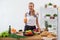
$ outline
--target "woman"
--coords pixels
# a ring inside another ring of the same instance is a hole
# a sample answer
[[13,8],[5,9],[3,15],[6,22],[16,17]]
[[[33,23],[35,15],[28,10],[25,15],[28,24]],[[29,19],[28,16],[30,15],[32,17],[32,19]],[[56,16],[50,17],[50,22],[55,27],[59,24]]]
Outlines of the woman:
[[36,29],[36,25],[38,28],[39,33],[40,31],[40,29],[38,21],[38,15],[37,17],[38,13],[35,12],[34,8],[34,4],[35,3],[31,2],[29,4],[29,12],[25,13],[24,24],[25,22],[25,27],[24,31],[28,30],[32,30]]

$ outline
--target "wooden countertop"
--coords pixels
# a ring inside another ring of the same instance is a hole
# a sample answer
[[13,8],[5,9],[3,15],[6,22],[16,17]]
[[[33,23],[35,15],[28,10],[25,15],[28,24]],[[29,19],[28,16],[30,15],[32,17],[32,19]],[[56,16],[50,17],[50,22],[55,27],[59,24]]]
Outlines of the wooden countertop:
[[[18,40],[45,40],[43,39],[48,40],[57,40],[57,38],[55,37],[49,37],[51,38],[47,37],[42,37],[40,33],[39,35],[30,36],[26,36],[26,38],[19,38]],[[0,40],[17,40],[16,38],[12,38],[6,37],[8,38],[0,38]],[[47,32],[45,32],[41,33],[44,34]],[[49,33],[47,33],[47,34],[48,34]]]

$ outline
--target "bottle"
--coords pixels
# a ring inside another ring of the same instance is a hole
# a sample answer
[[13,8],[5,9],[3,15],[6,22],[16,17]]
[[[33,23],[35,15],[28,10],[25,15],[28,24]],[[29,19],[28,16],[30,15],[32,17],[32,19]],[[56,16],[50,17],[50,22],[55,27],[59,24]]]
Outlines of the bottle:
[[48,23],[49,22],[45,21],[45,31],[48,31]]
[[9,34],[11,34],[11,25],[9,25]]

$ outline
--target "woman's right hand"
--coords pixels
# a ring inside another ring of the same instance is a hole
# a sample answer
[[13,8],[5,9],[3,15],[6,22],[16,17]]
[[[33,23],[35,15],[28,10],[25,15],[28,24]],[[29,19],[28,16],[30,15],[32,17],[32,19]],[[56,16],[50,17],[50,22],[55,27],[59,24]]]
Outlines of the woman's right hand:
[[25,16],[24,21],[24,23],[27,23],[27,18]]

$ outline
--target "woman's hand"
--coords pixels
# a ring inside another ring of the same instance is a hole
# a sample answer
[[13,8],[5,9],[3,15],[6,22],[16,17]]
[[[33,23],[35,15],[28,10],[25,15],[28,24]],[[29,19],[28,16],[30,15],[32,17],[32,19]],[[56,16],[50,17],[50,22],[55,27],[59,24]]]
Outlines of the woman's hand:
[[38,28],[38,32],[42,31],[41,30],[39,26]]
[[24,23],[27,23],[27,18],[24,18]]

